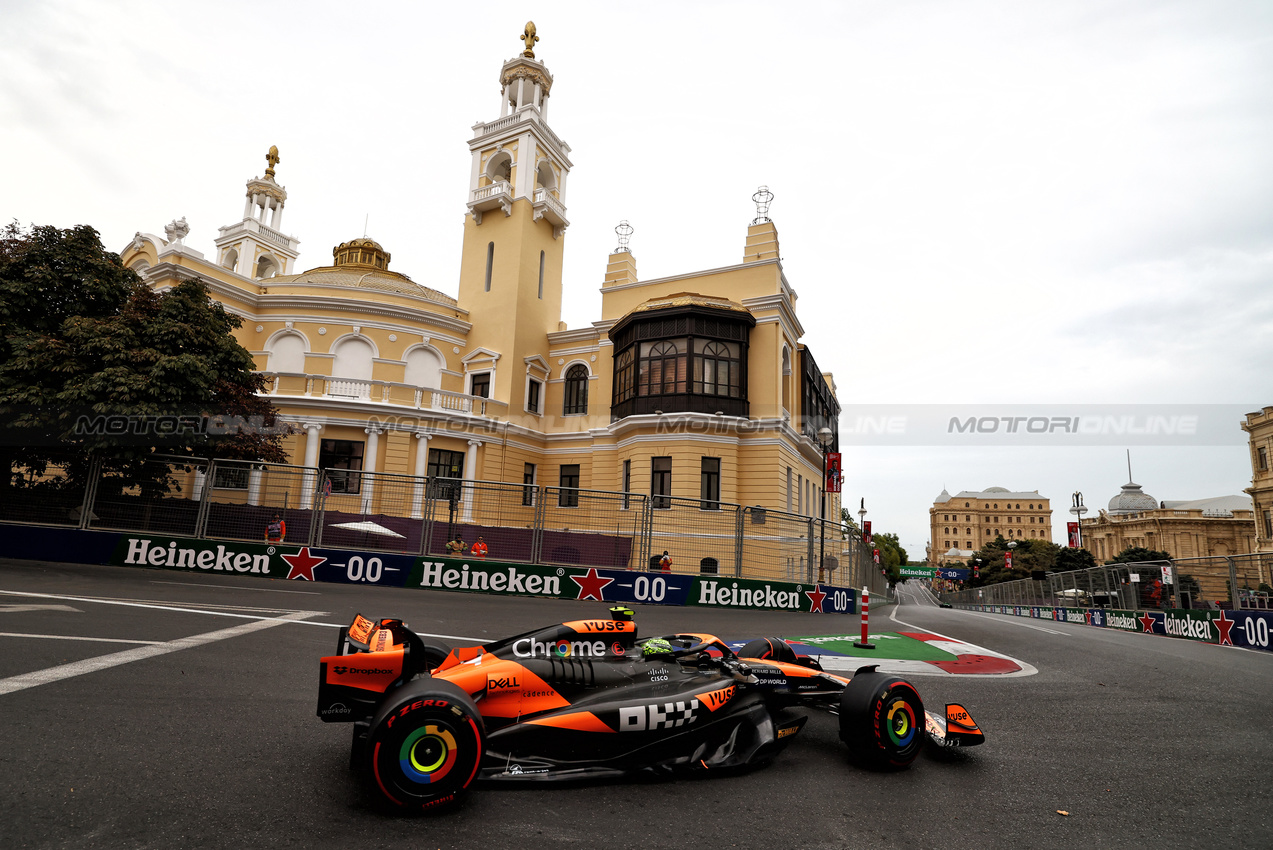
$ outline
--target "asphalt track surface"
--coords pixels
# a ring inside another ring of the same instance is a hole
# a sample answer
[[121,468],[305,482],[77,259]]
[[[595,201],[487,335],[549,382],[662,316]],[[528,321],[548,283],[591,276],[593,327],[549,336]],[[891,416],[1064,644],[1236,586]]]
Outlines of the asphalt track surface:
[[[922,757],[910,771],[871,773],[849,763],[833,717],[814,712],[804,730],[771,766],[739,775],[554,787],[479,786],[460,809],[442,816],[405,818],[386,815],[347,768],[349,727],[315,718],[317,658],[332,651],[337,629],[354,615],[401,616],[420,632],[488,639],[605,610],[592,603],[184,575],[161,571],[0,561],[0,847],[253,848],[257,847],[604,848],[766,847],[773,848],[1269,847],[1273,838],[1273,655],[1088,627],[940,609],[919,589],[903,585],[900,604],[871,610],[877,630],[928,629],[1022,659],[1038,673],[1012,677],[942,676],[913,680],[928,705],[962,701],[988,735],[986,745],[944,757]],[[857,617],[643,606],[636,611],[642,634],[708,630],[726,639],[762,635],[839,633],[858,626]]]

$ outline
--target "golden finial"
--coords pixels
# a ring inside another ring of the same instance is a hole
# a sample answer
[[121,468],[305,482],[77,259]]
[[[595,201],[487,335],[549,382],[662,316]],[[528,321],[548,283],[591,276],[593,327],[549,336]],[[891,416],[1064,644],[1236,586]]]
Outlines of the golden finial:
[[265,174],[267,178],[273,179],[275,175],[274,166],[278,164],[280,160],[277,146],[271,146],[267,154],[266,158],[268,166]]
[[525,44],[525,49],[522,55],[527,58],[534,58],[533,45],[540,40],[536,33],[536,28],[533,21],[528,21],[521,37]]

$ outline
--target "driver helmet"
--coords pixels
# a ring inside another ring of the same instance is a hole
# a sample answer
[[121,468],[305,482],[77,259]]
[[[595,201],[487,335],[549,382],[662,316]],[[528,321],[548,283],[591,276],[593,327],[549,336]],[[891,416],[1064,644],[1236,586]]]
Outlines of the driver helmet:
[[643,657],[648,658],[673,655],[674,647],[666,640],[662,638],[652,638],[643,643],[642,650]]

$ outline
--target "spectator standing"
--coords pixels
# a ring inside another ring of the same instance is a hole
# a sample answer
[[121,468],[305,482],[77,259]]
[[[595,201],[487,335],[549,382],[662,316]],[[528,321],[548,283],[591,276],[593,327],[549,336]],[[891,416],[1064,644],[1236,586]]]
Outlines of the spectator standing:
[[267,524],[265,538],[267,542],[280,543],[285,542],[286,530],[285,522],[281,517],[279,513],[275,513],[272,518]]
[[470,551],[473,556],[478,559],[485,559],[489,551],[487,545],[484,541],[483,537],[479,536],[476,541],[472,546]]
[[662,573],[671,573],[672,561],[667,550],[665,550],[659,562],[659,568]]

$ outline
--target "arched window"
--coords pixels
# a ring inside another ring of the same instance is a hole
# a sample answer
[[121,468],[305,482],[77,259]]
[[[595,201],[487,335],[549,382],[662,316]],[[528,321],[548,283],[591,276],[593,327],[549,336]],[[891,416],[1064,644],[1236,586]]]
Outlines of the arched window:
[[617,404],[630,400],[635,396],[635,359],[633,349],[629,348],[619,354],[615,363],[615,378],[614,401]]
[[704,395],[723,396],[737,399],[740,394],[740,376],[739,347],[737,343],[730,343],[695,339],[694,374],[692,392]]
[[442,366],[441,360],[435,351],[425,348],[416,348],[409,352],[405,359],[405,366],[404,383],[416,387],[439,388]]
[[305,343],[302,337],[293,333],[288,333],[275,339],[271,344],[266,368],[268,372],[289,373],[305,373]]
[[587,414],[588,405],[588,382],[589,376],[587,368],[581,364],[574,364],[567,372],[565,378],[563,415]]
[[237,250],[229,247],[226,251],[221,264],[223,268],[229,269],[234,271],[237,267],[239,256]]
[[782,350],[782,392],[781,405],[784,410],[790,408],[790,388],[792,369],[789,349],[784,346]]
[[271,277],[278,273],[278,266],[273,258],[267,255],[263,255],[258,259],[256,271],[254,277],[257,279],[263,279]]
[[680,339],[640,344],[641,365],[638,391],[639,395],[650,395],[682,393],[686,391],[686,340]]

